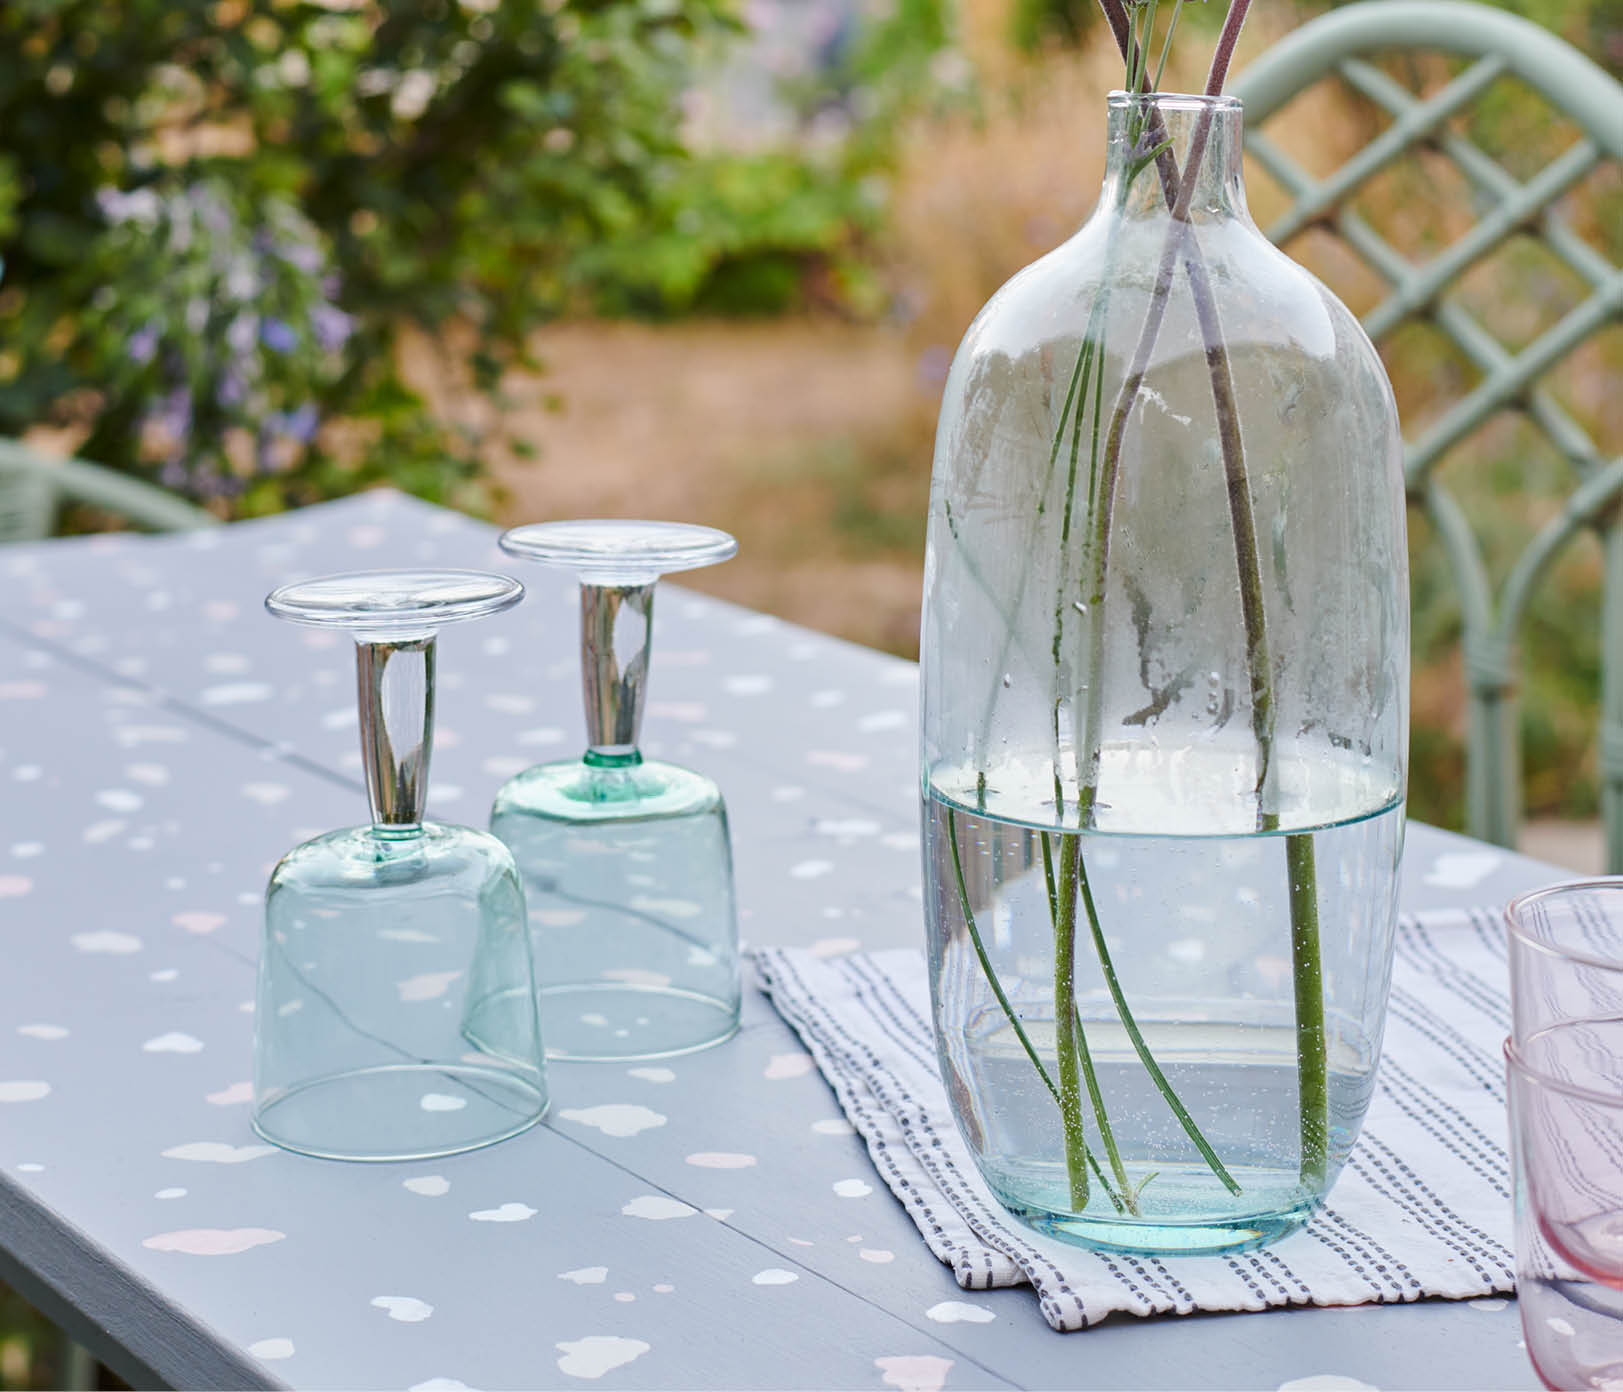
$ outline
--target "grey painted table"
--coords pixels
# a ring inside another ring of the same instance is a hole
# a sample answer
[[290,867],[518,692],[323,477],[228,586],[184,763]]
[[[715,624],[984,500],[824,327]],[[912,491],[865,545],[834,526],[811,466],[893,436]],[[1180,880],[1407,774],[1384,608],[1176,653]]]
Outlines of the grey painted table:
[[[489,527],[386,493],[214,533],[174,538],[105,537],[7,548],[0,562],[0,1272],[137,1384],[362,1387],[1267,1387],[1330,1375],[1385,1388],[1531,1386],[1512,1303],[1485,1302],[1112,1321],[1080,1335],[1050,1333],[1027,1290],[961,1294],[878,1179],[796,1038],[752,991],[741,1036],[724,1047],[656,1067],[554,1066],[549,1123],[495,1148],[427,1165],[363,1166],[307,1160],[259,1146],[246,1120],[252,990],[262,884],[273,859],[308,834],[361,820],[350,651],[338,638],[274,623],[259,607],[268,587],[298,574],[409,563],[505,568]],[[917,942],[920,932],[914,748],[915,669],[904,663],[672,588],[661,599],[646,748],[716,775],[731,801],[745,938],[835,952]],[[574,751],[580,728],[573,585],[532,570],[530,604],[444,636],[432,808],[445,818],[481,824],[494,786],[524,764]],[[1558,872],[1429,828],[1412,827],[1405,869],[1407,907],[1499,901]]]

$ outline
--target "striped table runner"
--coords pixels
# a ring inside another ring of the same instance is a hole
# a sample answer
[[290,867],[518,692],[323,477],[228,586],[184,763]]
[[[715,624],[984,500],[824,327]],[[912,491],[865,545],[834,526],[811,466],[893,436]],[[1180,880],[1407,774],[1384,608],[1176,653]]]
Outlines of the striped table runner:
[[984,1185],[955,1127],[937,1069],[924,959],[916,950],[885,951],[824,961],[801,949],[758,949],[756,970],[776,1007],[807,1044],[886,1183],[910,1213],[927,1243],[967,1290],[1030,1283],[1055,1330],[1079,1330],[1112,1314],[1255,1310],[1293,1304],[1333,1305],[1485,1296],[1514,1290],[1514,1268],[1501,1042],[1510,1027],[1503,930],[1496,912],[1452,911],[1403,918],[1399,925],[1388,1022],[1378,1085],[1360,1140],[1326,1204],[1305,1228],[1271,1247],[1238,1256],[1155,1259],[1096,1254],[1048,1239],[1011,1219]]

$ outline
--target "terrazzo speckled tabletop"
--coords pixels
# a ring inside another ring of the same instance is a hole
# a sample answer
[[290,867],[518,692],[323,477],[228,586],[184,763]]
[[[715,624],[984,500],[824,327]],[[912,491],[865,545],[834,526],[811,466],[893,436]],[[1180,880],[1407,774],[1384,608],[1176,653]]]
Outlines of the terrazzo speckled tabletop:
[[[392,493],[376,494],[183,538],[100,537],[5,548],[0,568],[0,1273],[138,1386],[761,1388],[1166,1387],[1533,1387],[1512,1301],[1112,1320],[1084,1334],[1052,1334],[1028,1289],[961,1293],[877,1177],[807,1053],[754,989],[746,990],[743,1032],[726,1046],[656,1066],[552,1065],[548,1122],[496,1147],[428,1164],[354,1165],[305,1159],[259,1144],[247,1120],[253,980],[264,878],[279,854],[314,833],[364,820],[349,642],[272,621],[260,602],[277,582],[328,571],[426,563],[518,572],[532,597],[515,611],[443,634],[430,815],[482,826],[495,786],[528,763],[574,754],[581,732],[574,583],[501,557],[492,528]],[[661,588],[644,749],[715,776],[729,799],[745,942],[808,946],[824,954],[921,942],[913,666],[673,587]],[[1497,902],[1560,872],[1449,834],[1413,826],[1405,861],[1405,908]]]

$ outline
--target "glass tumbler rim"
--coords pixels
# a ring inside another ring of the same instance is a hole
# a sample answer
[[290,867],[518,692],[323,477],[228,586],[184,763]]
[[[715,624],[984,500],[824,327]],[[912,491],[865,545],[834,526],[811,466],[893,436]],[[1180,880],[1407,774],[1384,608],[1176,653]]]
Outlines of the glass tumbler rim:
[[[1507,1035],[1501,1045],[1508,1071],[1536,1085],[1584,1102],[1623,1111],[1623,1092],[1611,1093],[1592,1088],[1557,1077],[1533,1063],[1518,1046],[1512,1036]],[[1597,1023],[1592,1021],[1568,1021],[1564,1024]]]
[[1561,943],[1553,942],[1531,931],[1528,925],[1528,911],[1547,901],[1558,901],[1568,896],[1589,891],[1623,891],[1623,875],[1595,876],[1557,882],[1519,895],[1508,902],[1503,913],[1507,933],[1527,948],[1553,958],[1607,970],[1623,972],[1623,954],[1608,956],[1573,948]]
[[264,599],[265,608],[275,617],[308,626],[345,629],[385,639],[424,637],[449,624],[498,613],[518,603],[524,596],[524,586],[512,577],[480,570],[447,568],[398,568],[334,573],[303,579],[277,587]]

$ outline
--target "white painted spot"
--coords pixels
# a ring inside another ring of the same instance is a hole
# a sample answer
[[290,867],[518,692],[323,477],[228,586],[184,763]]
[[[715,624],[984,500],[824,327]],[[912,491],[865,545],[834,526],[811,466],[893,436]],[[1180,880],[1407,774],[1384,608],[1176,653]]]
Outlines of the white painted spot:
[[1487,1312],[1499,1312],[1505,1310],[1508,1306],[1508,1301],[1501,1298],[1479,1298],[1468,1301],[1469,1308]]
[[736,696],[752,696],[764,694],[771,691],[774,685],[773,679],[769,676],[760,674],[727,676],[722,681],[723,688],[728,694]]
[[380,939],[416,943],[434,943],[438,941],[437,937],[417,929],[401,928],[379,929],[376,934]]
[[375,1296],[370,1302],[371,1306],[384,1310],[392,1320],[409,1323],[422,1322],[433,1314],[433,1306],[417,1298],[406,1296]]
[[36,1080],[0,1081],[0,1103],[18,1103],[42,1099],[50,1094],[52,1089],[48,1082]]
[[34,1162],[24,1162],[18,1164],[16,1167],[18,1171],[26,1173],[34,1173],[43,1172],[46,1167],[42,1164]]
[[456,1379],[436,1376],[411,1386],[407,1392],[472,1392],[468,1385]]
[[1545,1323],[1556,1334],[1563,1337],[1571,1337],[1575,1335],[1575,1328],[1571,1323],[1560,1317],[1552,1316],[1546,1318]]
[[161,1154],[166,1158],[205,1163],[234,1164],[244,1163],[275,1153],[275,1147],[255,1144],[236,1146],[227,1143],[201,1141],[182,1144],[165,1150]]
[[155,1192],[154,1197],[161,1200],[171,1200],[185,1197],[188,1191],[183,1187],[166,1187]]
[[0,876],[0,899],[19,897],[27,894],[32,890],[33,882],[29,877],[17,875]]
[[795,785],[785,785],[773,789],[770,795],[772,802],[785,803],[797,801],[803,798],[805,794],[805,788]]
[[895,1253],[886,1249],[870,1249],[862,1248],[858,1253],[860,1259],[873,1264],[887,1264],[895,1260]]
[[954,1361],[931,1355],[877,1357],[873,1362],[883,1373],[882,1381],[886,1386],[896,1388],[900,1392],[939,1392],[944,1385],[947,1374],[954,1365]]
[[484,703],[488,708],[501,714],[514,715],[525,715],[535,708],[535,698],[517,693],[488,693],[484,699]]
[[701,1168],[730,1170],[752,1167],[759,1163],[754,1155],[742,1153],[720,1152],[701,1152],[687,1155],[686,1164]]
[[602,1104],[582,1109],[564,1109],[559,1112],[560,1118],[594,1128],[609,1136],[622,1138],[636,1135],[642,1131],[665,1125],[668,1120],[665,1116],[639,1104]]
[[937,1303],[926,1311],[926,1317],[936,1322],[947,1323],[967,1322],[972,1323],[986,1323],[995,1320],[996,1316],[994,1312],[983,1307],[965,1302],[949,1300]]
[[530,746],[555,744],[563,741],[565,737],[563,730],[553,727],[543,727],[523,731],[517,737],[517,742],[522,745]]
[[292,1340],[284,1337],[273,1337],[260,1340],[248,1345],[247,1350],[251,1355],[263,1361],[278,1361],[292,1357],[296,1350]]
[[130,790],[116,788],[101,790],[94,794],[94,802],[110,811],[121,813],[129,813],[139,810],[143,804],[142,797]]
[[240,792],[244,797],[263,806],[274,806],[286,800],[293,791],[288,785],[272,782],[253,782],[242,785]]
[[473,1211],[468,1216],[472,1221],[509,1223],[525,1221],[533,1217],[538,1210],[519,1202],[506,1202],[496,1208]]
[[1504,859],[1501,852],[1490,850],[1443,853],[1423,878],[1426,885],[1459,890],[1473,888],[1494,872]]
[[[13,857],[23,859],[36,857],[44,852],[44,844],[36,841],[23,841],[11,844],[10,850]],[[24,890],[12,892],[28,892]]]
[[396,983],[400,1001],[404,1003],[429,1001],[443,996],[448,989],[463,973],[459,970],[421,974]]
[[876,821],[863,818],[824,818],[815,822],[813,828],[817,834],[841,840],[854,840],[875,836],[880,832],[882,826]]
[[769,1080],[782,1080],[803,1077],[814,1069],[814,1060],[810,1054],[802,1053],[780,1053],[771,1056],[762,1076]]
[[96,822],[85,828],[81,838],[88,844],[100,844],[112,839],[124,831],[127,825],[126,821],[119,819],[109,819]]
[[142,1245],[152,1250],[203,1256],[232,1255],[283,1240],[287,1234],[276,1230],[248,1227],[232,1229],[193,1229],[162,1233],[144,1239]]
[[791,1284],[799,1279],[798,1273],[779,1268],[769,1268],[756,1273],[752,1278],[752,1284],[763,1286],[774,1286]]
[[621,1214],[656,1221],[685,1218],[696,1214],[697,1210],[688,1204],[665,1195],[644,1195],[632,1199],[622,1206]]
[[167,1033],[148,1040],[142,1046],[143,1052],[191,1054],[202,1051],[204,1047],[203,1042],[188,1034],[176,1031]]
[[558,1341],[555,1346],[564,1355],[557,1360],[557,1367],[568,1376],[586,1379],[597,1379],[606,1373],[630,1363],[648,1351],[651,1346],[642,1340],[617,1336],[593,1335],[571,1341]]
[[707,1208],[703,1210],[704,1214],[717,1222],[725,1222],[736,1211],[732,1208]]
[[851,937],[822,938],[813,943],[810,949],[813,956],[824,959],[840,956],[858,950],[862,944],[859,939]]
[[836,689],[824,689],[812,693],[809,699],[809,703],[813,708],[828,709],[836,707],[844,703],[846,699],[846,692]]
[[582,910],[533,910],[530,915],[533,920],[545,927],[558,928],[566,928],[576,926],[585,921],[587,914]]
[[635,1301],[636,1297],[634,1293],[627,1291],[621,1291],[614,1294],[613,1299],[619,1303],[631,1303]]
[[450,1183],[445,1177],[438,1175],[411,1177],[402,1182],[402,1187],[415,1194],[432,1197],[444,1196],[450,1189]]
[[1349,1376],[1334,1374],[1315,1374],[1281,1383],[1277,1392],[1377,1392],[1373,1385]]
[[49,1024],[25,1024],[17,1027],[17,1034],[46,1041],[54,1041],[67,1037],[70,1033],[65,1027]]
[[164,983],[176,980],[179,974],[177,969],[171,968],[157,970],[149,973],[149,979],[155,982]]
[[826,1135],[848,1136],[854,1134],[854,1127],[847,1121],[842,1118],[825,1118],[812,1123],[811,1128],[815,1133]]
[[1206,953],[1206,944],[1202,938],[1185,938],[1170,942],[1166,949],[1168,955],[1178,962],[1191,965],[1202,961]]
[[874,733],[905,729],[910,725],[910,718],[907,712],[897,709],[887,709],[868,714],[860,718],[857,723],[857,730],[862,733]]
[[125,955],[141,951],[142,939],[130,934],[107,930],[93,932],[75,934],[70,937],[70,942],[75,949],[83,953],[94,954]]
[[205,935],[213,932],[228,921],[226,915],[205,911],[188,911],[172,915],[171,923],[194,935]]
[[558,1279],[566,1280],[578,1285],[602,1284],[606,1279],[608,1268],[603,1266],[595,1266],[559,1273]]
[[651,1083],[664,1084],[674,1082],[677,1075],[671,1068],[659,1066],[647,1066],[628,1068],[628,1075]]
[[800,862],[791,867],[788,873],[791,878],[802,880],[817,879],[832,873],[835,867],[832,861],[813,859]]
[[201,703],[207,706],[226,706],[253,703],[268,700],[274,695],[274,689],[270,684],[261,682],[240,682],[221,684],[205,688],[200,695]]
[[420,1098],[419,1105],[422,1110],[436,1113],[462,1110],[467,1104],[466,1099],[446,1094],[427,1093]]
[[873,1192],[871,1185],[860,1179],[852,1178],[835,1182],[832,1187],[835,1194],[843,1198],[858,1198],[867,1196]]
[[653,915],[681,919],[691,919],[703,914],[703,905],[695,901],[671,897],[658,898],[647,896],[635,896],[628,902],[631,908]]
[[670,985],[671,979],[669,975],[640,968],[616,968],[602,971],[603,978],[631,985],[655,988],[663,988]]
[[829,768],[842,773],[853,773],[865,770],[870,763],[869,756],[838,751],[811,751],[806,756],[806,762],[815,767]]
[[667,1283],[655,1283],[652,1288],[653,1292],[664,1294],[672,1293],[675,1289],[674,1285]]

